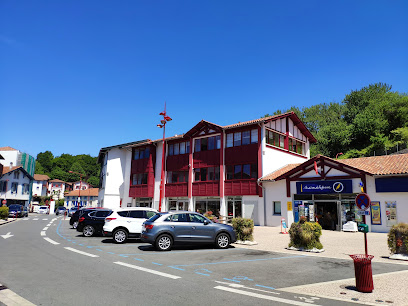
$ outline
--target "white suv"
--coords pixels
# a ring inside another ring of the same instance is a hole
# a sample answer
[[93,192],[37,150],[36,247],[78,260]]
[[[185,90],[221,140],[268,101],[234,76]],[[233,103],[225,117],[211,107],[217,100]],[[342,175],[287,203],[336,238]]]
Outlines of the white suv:
[[114,210],[112,214],[105,219],[105,223],[103,227],[103,234],[106,236],[112,236],[115,243],[125,243],[128,238],[132,237],[139,238],[142,231],[142,225],[144,221],[155,215],[158,211],[154,209],[145,207],[128,207]]

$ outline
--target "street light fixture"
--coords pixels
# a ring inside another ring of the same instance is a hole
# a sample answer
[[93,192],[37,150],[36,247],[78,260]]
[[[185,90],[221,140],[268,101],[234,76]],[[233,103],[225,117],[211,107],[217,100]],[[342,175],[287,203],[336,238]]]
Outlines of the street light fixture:
[[162,210],[162,200],[164,193],[164,176],[165,156],[165,152],[166,154],[165,147],[165,129],[166,123],[172,120],[172,118],[168,116],[167,117],[166,108],[166,103],[165,106],[164,111],[159,113],[160,116],[163,116],[163,118],[157,126],[158,127],[163,129],[163,140],[162,159],[161,176],[160,187],[159,208],[159,212],[163,211]]
[[79,189],[78,202],[78,208],[81,208],[79,207],[80,205],[80,194],[82,186],[82,176],[85,176],[81,173],[76,172],[72,171],[69,171],[69,173],[80,175],[80,185]]

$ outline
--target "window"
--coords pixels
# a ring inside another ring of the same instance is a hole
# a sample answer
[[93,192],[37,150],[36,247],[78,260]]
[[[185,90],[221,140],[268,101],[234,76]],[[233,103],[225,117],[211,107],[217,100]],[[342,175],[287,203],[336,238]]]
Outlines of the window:
[[240,146],[241,144],[241,132],[235,132],[234,135],[234,146]]
[[303,155],[304,149],[304,143],[291,138],[289,138],[289,151],[297,153]]
[[146,148],[135,149],[134,152],[134,160],[143,159],[149,158],[150,154],[150,150],[147,146]]
[[178,144],[174,144],[174,155],[179,155],[179,144],[177,143]]
[[29,184],[23,184],[22,194],[29,194]]
[[129,211],[129,217],[134,218],[140,218],[138,219],[142,218],[145,219],[145,216],[144,211],[140,210],[135,210],[137,211]]
[[173,171],[175,172],[169,171],[171,172],[167,172],[167,183],[176,183],[187,182],[188,180],[188,172],[186,171],[177,171],[179,172]]
[[0,181],[0,192],[6,192],[7,190],[7,181]]
[[252,179],[250,178],[257,179],[258,177],[257,164],[246,164],[242,165],[228,165],[226,168],[226,180],[239,179]]
[[196,139],[195,142],[195,152],[205,151],[217,149],[220,149],[221,145],[221,139],[219,135],[217,136],[213,136],[204,138]]
[[188,154],[190,151],[190,144],[188,140],[187,142],[183,142],[169,145],[169,152],[168,154],[169,156],[183,154]]
[[275,132],[268,130],[266,130],[266,143],[277,147],[284,148],[284,142],[285,136]]
[[183,142],[179,144],[180,149],[179,147],[179,153],[181,154],[185,154],[186,153],[185,150],[185,142]]
[[14,174],[14,179],[19,179],[19,174],[21,174],[17,171],[15,171]]
[[97,211],[95,215],[95,217],[104,218],[105,218],[111,214],[113,212],[111,211],[105,210],[103,211]]
[[204,223],[204,221],[207,220],[203,217],[199,215],[195,214],[189,214],[190,220],[191,222]]
[[132,183],[132,185],[138,185],[147,184],[147,177],[148,177],[147,173],[139,173],[137,174],[133,174]]
[[276,215],[281,215],[281,202],[279,201],[274,201],[273,204],[273,214]]
[[233,133],[228,134],[226,136],[227,140],[226,143],[226,147],[233,147]]
[[250,130],[239,132],[230,133],[226,135],[227,140],[226,147],[229,147],[238,146],[251,144],[258,143],[258,131],[257,129],[253,129],[251,130]]
[[13,182],[11,186],[11,193],[17,193],[18,184],[19,183]]
[[169,216],[169,217],[165,219],[165,221],[180,222],[187,222],[187,218],[186,214],[175,214],[171,216]]
[[196,182],[199,181],[217,181],[220,179],[219,168],[220,167],[211,167],[207,168],[200,168],[194,169],[194,179]]

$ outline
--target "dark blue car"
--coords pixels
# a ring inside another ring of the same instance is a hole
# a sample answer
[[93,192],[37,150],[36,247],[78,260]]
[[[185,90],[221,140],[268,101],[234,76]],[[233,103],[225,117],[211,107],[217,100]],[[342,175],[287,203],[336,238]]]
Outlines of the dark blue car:
[[152,244],[160,251],[166,251],[170,250],[174,243],[212,243],[218,248],[227,248],[232,243],[236,241],[236,235],[232,226],[213,222],[202,215],[191,211],[176,211],[172,212],[158,213],[143,223],[141,236],[141,240]]
[[27,217],[28,215],[28,210],[25,206],[18,204],[13,204],[9,206],[9,217]]

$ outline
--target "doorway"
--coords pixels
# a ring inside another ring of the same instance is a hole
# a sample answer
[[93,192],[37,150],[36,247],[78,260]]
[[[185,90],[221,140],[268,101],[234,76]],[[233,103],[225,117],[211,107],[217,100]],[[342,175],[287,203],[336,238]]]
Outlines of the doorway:
[[188,201],[169,201],[169,211],[187,211],[188,209]]
[[339,223],[338,219],[339,219],[338,213],[337,202],[332,201],[334,202],[315,202],[315,210],[316,220],[322,227],[322,229],[329,230],[338,230],[339,228]]
[[236,218],[238,217],[242,217],[242,200],[240,199],[228,198],[227,204],[228,210],[228,217]]

